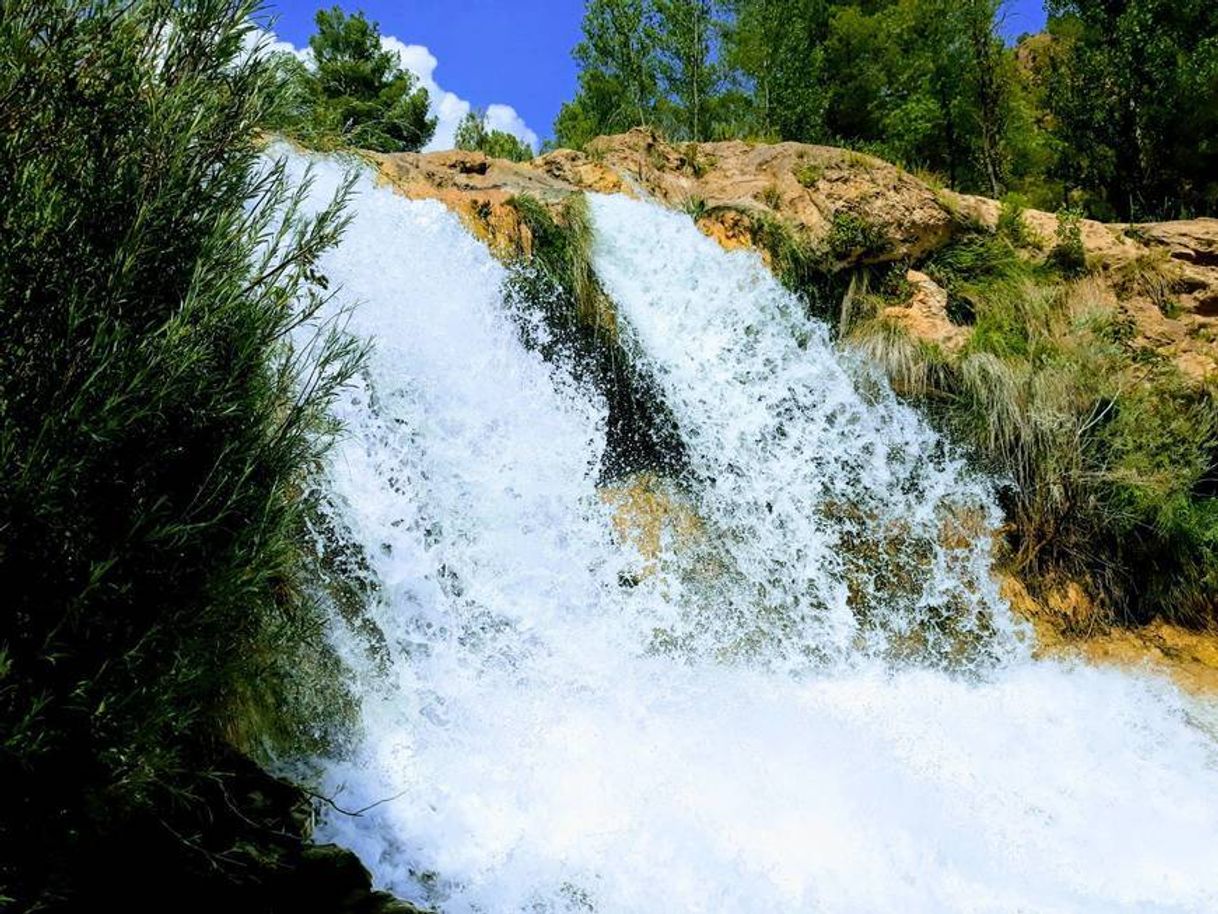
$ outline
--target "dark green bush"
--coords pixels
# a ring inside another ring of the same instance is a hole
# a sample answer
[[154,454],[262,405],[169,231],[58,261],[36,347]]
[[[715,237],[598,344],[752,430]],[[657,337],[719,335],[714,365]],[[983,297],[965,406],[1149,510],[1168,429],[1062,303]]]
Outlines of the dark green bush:
[[437,119],[429,116],[429,96],[413,74],[402,68],[395,53],[381,47],[379,27],[359,13],[348,16],[338,6],[316,13],[317,32],[309,39],[314,64],[307,66],[291,55],[278,55],[275,62],[280,69],[286,84],[281,98],[268,119],[268,124],[316,149],[329,150],[345,146],[382,152],[419,151],[434,135]]
[[891,245],[884,231],[859,215],[845,210],[840,210],[833,215],[826,244],[829,254],[835,259],[839,261],[855,258],[864,259],[873,258],[886,252]]
[[0,0],[0,458],[0,594],[0,774],[8,799],[0,824],[0,885],[23,902],[50,902],[84,877],[81,862],[138,815],[164,825],[163,841],[176,841],[170,822],[199,795],[221,732],[234,727],[234,706],[278,694],[264,657],[309,631],[310,617],[297,585],[303,561],[299,491],[325,443],[327,403],[360,355],[335,329],[316,324],[325,285],[314,264],[343,230],[342,196],[316,218],[304,218],[280,168],[266,166],[254,138],[279,87],[273,66],[243,51],[255,0]]

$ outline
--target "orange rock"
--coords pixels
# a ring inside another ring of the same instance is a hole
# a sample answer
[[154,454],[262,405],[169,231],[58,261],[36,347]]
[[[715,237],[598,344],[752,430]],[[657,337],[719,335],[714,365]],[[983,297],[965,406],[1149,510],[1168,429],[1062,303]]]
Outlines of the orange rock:
[[954,324],[948,316],[948,293],[927,276],[915,270],[909,270],[905,278],[914,290],[906,303],[886,307],[880,314],[896,323],[912,336],[920,340],[938,345],[948,354],[958,352],[967,343],[972,329]]

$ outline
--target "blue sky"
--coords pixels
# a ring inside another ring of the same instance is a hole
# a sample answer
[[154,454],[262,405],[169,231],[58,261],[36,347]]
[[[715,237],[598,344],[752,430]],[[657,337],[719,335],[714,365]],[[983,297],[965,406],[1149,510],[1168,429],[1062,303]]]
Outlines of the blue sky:
[[[275,29],[278,37],[299,47],[306,46],[316,9],[337,2],[348,10],[361,9],[380,24],[383,35],[396,37],[407,45],[424,45],[434,59],[434,82],[457,98],[449,100],[455,106],[467,102],[475,106],[509,105],[540,138],[548,137],[559,106],[575,93],[576,71],[570,52],[579,39],[584,0],[269,0],[269,12],[278,19]],[[1041,28],[1045,19],[1041,0],[1008,0],[1005,28],[1011,37]],[[514,121],[510,113],[497,109],[498,126],[509,128]]]

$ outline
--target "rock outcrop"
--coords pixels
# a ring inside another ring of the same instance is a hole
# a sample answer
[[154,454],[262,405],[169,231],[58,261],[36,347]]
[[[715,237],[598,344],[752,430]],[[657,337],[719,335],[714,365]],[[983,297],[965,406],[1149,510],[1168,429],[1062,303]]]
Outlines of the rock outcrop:
[[[510,199],[526,195],[555,208],[569,195],[582,192],[621,193],[648,198],[691,213],[703,231],[727,248],[758,247],[758,223],[777,223],[810,249],[823,252],[828,267],[840,270],[864,264],[901,263],[915,264],[965,232],[997,228],[1002,207],[995,201],[936,188],[904,170],[867,155],[834,148],[791,143],[764,145],[739,141],[673,145],[644,128],[599,139],[584,152],[558,150],[524,163],[490,159],[478,152],[369,155],[386,182],[410,198],[439,200],[454,211],[501,256],[531,253],[532,237]],[[1080,225],[1083,246],[1103,304],[1133,322],[1140,343],[1173,361],[1187,377],[1200,381],[1218,375],[1218,219],[1195,220],[1141,225],[1110,225],[1084,220]],[[968,331],[952,323],[946,311],[946,297],[924,273],[908,276],[913,296],[904,312],[893,313],[913,331],[948,348],[960,346]],[[1054,244],[1059,224],[1057,215],[1029,210],[1022,215],[1033,245],[1027,256],[1044,258]],[[842,226],[866,228],[866,238],[853,238]]]

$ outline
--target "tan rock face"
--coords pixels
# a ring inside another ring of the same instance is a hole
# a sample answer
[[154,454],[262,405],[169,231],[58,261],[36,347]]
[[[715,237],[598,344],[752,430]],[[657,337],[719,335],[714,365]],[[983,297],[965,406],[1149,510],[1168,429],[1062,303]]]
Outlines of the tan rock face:
[[614,531],[619,541],[635,550],[643,563],[639,576],[646,577],[655,573],[663,556],[666,544],[684,548],[703,533],[703,523],[691,506],[685,501],[672,483],[653,473],[638,474],[615,485],[602,488],[600,497],[611,508]]
[[1092,601],[1076,581],[1063,581],[1039,599],[1033,597],[1021,582],[1010,576],[1002,576],[1000,588],[1014,610],[1031,623],[1035,632],[1037,657],[1077,659],[1093,664],[1139,669],[1171,678],[1182,689],[1198,695],[1218,695],[1218,632],[1192,630],[1160,620],[1136,628],[1115,627],[1105,622]]
[[648,130],[637,129],[621,136],[601,138],[592,146],[595,154],[645,195],[678,209],[696,200],[706,211],[756,212],[780,218],[814,244],[825,241],[837,213],[851,213],[879,231],[889,244],[885,252],[861,258],[877,262],[920,258],[951,239],[956,220],[931,189],[907,173],[876,158],[836,148],[790,143],[759,145],[736,141],[670,146]]
[[[1002,207],[995,201],[931,187],[901,169],[865,155],[835,148],[789,143],[762,145],[739,141],[674,145],[645,129],[599,139],[585,152],[558,150],[524,163],[488,159],[484,154],[455,151],[425,154],[368,155],[386,182],[410,198],[438,200],[453,210],[502,258],[531,254],[532,238],[508,200],[526,194],[554,208],[569,195],[582,192],[619,193],[648,198],[693,213],[701,230],[729,250],[754,246],[757,219],[777,220],[812,249],[823,250],[832,244],[835,221],[847,216],[883,240],[876,248],[834,251],[840,269],[864,263],[916,263],[964,231],[996,227]],[[1200,219],[1138,226],[1110,225],[1083,220],[1081,231],[1088,262],[1107,291],[1105,305],[1132,321],[1140,343],[1170,358],[1186,376],[1197,381],[1218,377],[1218,219]],[[890,308],[890,316],[918,336],[954,352],[968,337],[968,329],[954,326],[947,317],[944,293],[922,273],[910,274],[913,296],[902,306]],[[1026,252],[1032,259],[1046,256],[1057,238],[1058,218],[1053,214],[1028,210],[1023,218],[1042,249]]]
[[532,254],[532,237],[515,209],[507,204],[514,196],[528,194],[547,204],[555,204],[576,191],[576,187],[554,178],[528,164],[492,159],[479,152],[447,151],[434,153],[367,154],[384,182],[411,199],[435,199],[460,216],[467,227],[500,257]]
[[956,353],[965,346],[971,334],[971,329],[954,324],[948,316],[948,293],[925,274],[914,270],[909,270],[905,278],[914,291],[906,303],[886,307],[881,315],[892,320],[916,338],[939,345],[947,354]]

